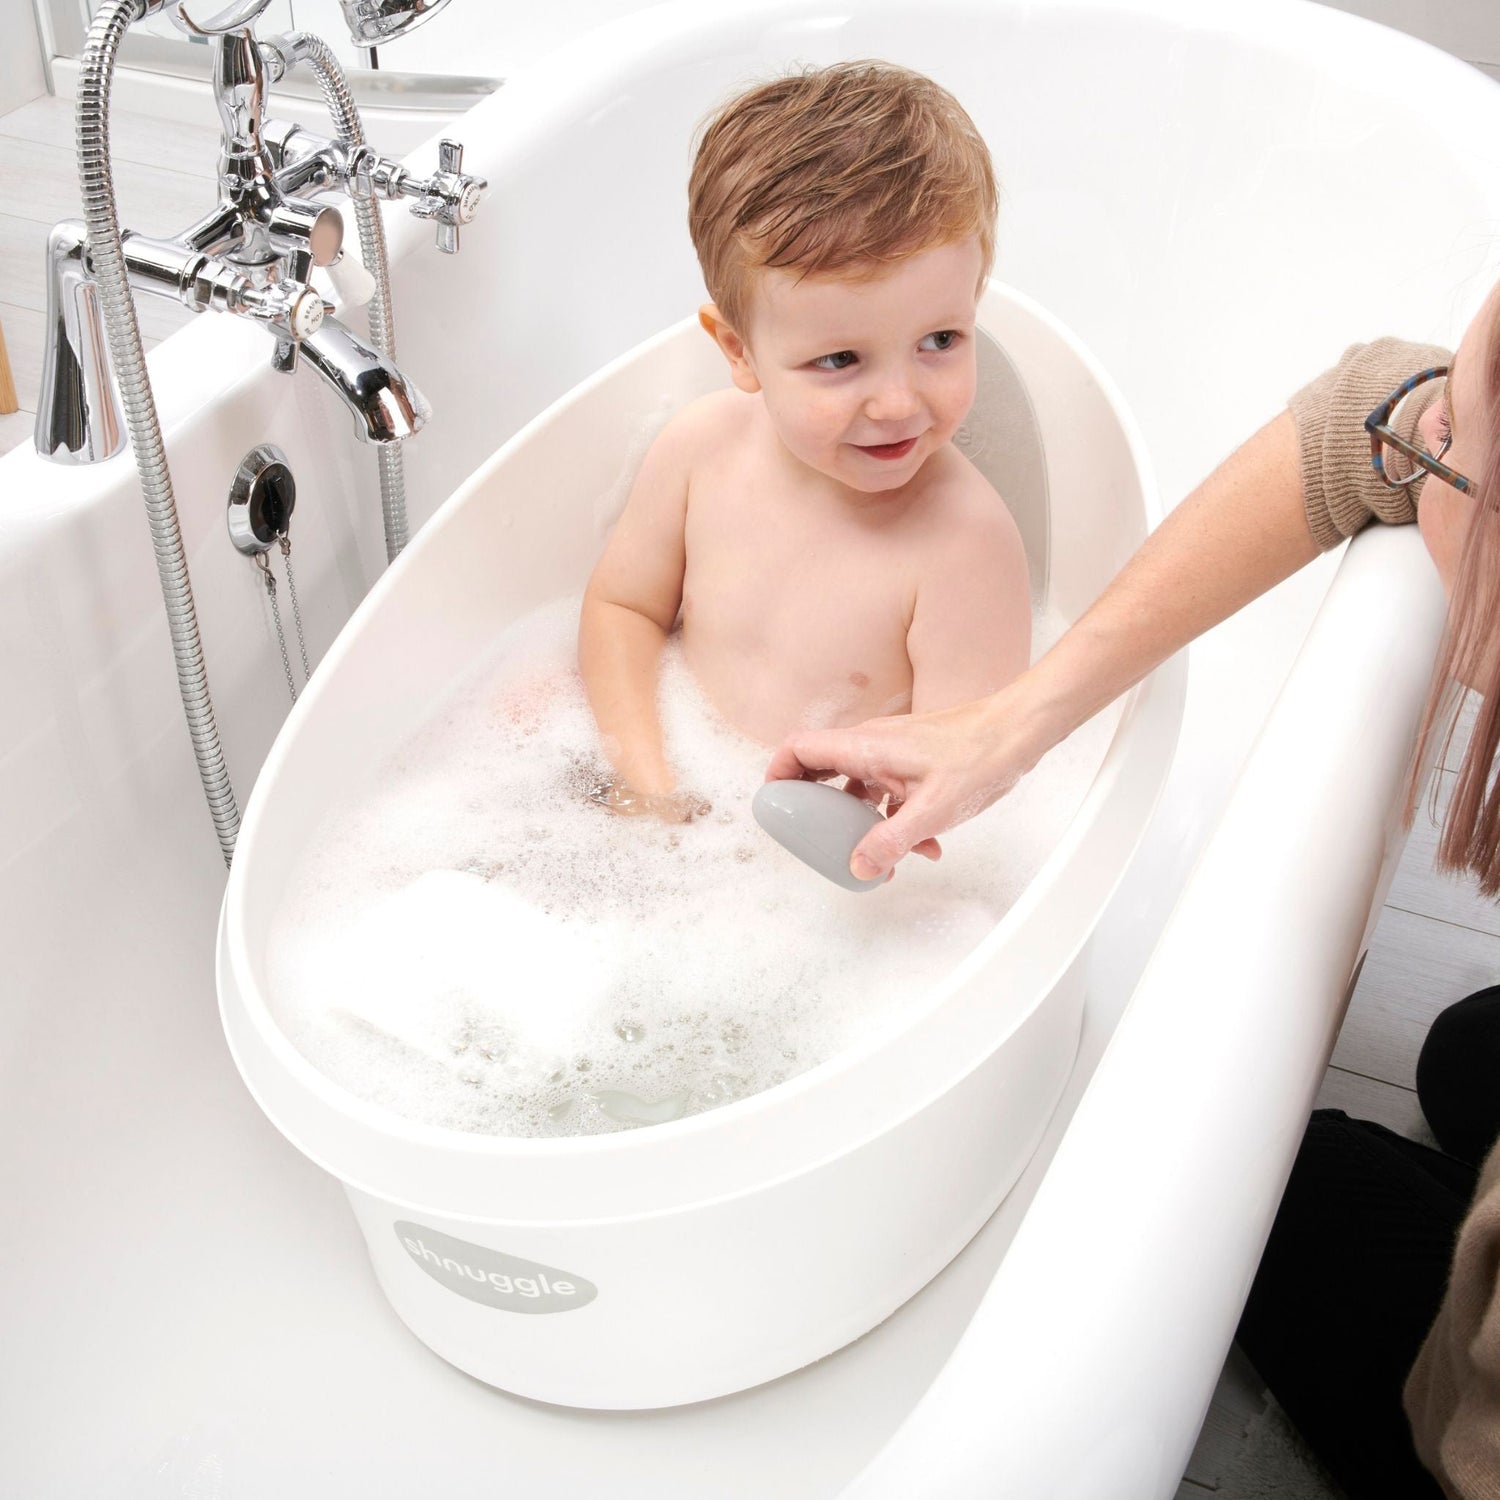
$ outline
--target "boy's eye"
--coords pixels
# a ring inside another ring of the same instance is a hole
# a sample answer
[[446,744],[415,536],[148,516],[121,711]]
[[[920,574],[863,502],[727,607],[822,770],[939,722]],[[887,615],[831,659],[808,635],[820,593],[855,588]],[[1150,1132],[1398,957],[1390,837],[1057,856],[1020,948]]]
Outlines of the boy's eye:
[[927,335],[919,344],[920,349],[930,352],[945,352],[953,348],[957,343],[961,336],[957,330],[942,330]]
[[842,350],[837,352],[818,357],[811,361],[814,367],[834,371],[847,369],[857,361],[857,355],[851,350]]

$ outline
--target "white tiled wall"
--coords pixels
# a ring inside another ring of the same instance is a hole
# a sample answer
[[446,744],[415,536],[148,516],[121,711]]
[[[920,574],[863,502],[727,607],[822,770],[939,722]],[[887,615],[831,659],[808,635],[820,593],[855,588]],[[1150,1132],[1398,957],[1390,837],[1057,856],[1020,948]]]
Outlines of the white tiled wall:
[[[459,0],[382,52],[383,66],[405,72],[471,73],[502,78],[547,51],[596,26],[644,8],[653,0],[550,0],[499,6],[480,0]],[[1500,0],[1318,0],[1326,5],[1406,32],[1478,66],[1500,81]],[[348,67],[360,61],[347,39],[337,0],[277,0],[262,29],[298,27],[327,37]],[[6,104],[8,73],[23,61],[29,69],[33,53],[28,34],[33,25],[25,15],[33,4],[76,4],[78,0],[0,0],[0,35],[20,38],[20,45],[0,48],[0,113],[25,100],[21,96]],[[146,23],[145,30],[177,35],[165,17]],[[26,26],[12,25],[12,11]],[[1238,0],[1252,6],[1258,0]]]
[[0,61],[0,116],[47,91],[36,17],[31,0],[0,0]]
[[[581,32],[645,7],[649,0],[552,0],[549,4],[510,6],[486,17],[482,30],[484,45],[476,49],[473,0],[459,0],[386,51],[387,66],[414,71],[470,72],[503,76]],[[1321,0],[1334,7],[1411,34],[1485,69],[1500,81],[1500,0]],[[317,31],[340,46],[344,34],[336,0],[291,0],[298,26]]]

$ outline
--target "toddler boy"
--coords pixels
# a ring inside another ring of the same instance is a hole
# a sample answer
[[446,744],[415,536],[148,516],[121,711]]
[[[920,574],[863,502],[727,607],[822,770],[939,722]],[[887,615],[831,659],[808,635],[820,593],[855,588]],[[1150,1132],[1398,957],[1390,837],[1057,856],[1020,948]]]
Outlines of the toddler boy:
[[666,759],[656,707],[658,656],[680,617],[684,658],[711,702],[740,732],[771,745],[795,728],[846,726],[877,715],[938,709],[996,691],[1029,663],[1031,618],[1027,566],[1017,528],[996,492],[951,443],[975,396],[975,306],[992,262],[997,195],[989,154],[968,116],[949,93],[919,74],[881,62],[850,62],[774,80],[733,99],[707,125],[690,179],[690,228],[711,299],[698,316],[727,359],[733,385],[676,413],[650,449],[583,599],[578,662],[614,778],[606,799],[616,809],[685,819],[693,808]]

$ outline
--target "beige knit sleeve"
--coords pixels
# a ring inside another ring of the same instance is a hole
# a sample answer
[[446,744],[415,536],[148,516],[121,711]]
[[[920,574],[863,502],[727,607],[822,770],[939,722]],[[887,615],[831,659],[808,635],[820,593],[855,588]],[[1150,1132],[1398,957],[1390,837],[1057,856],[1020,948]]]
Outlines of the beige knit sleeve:
[[[1316,544],[1325,551],[1355,533],[1372,519],[1399,525],[1414,520],[1422,481],[1398,490],[1386,486],[1376,477],[1370,461],[1369,439],[1363,425],[1366,416],[1405,379],[1423,369],[1450,362],[1449,352],[1439,347],[1387,338],[1349,348],[1336,366],[1294,394],[1288,403],[1297,430],[1304,501],[1309,526]],[[1440,381],[1420,387],[1401,407],[1396,428],[1403,436],[1412,437],[1422,412],[1442,394]]]
[[1418,1457],[1440,1482],[1445,1495],[1462,1500],[1493,1500],[1500,1495],[1500,1286],[1496,1283],[1500,1258],[1500,1149],[1497,1145],[1482,1168],[1472,1206],[1460,1230],[1444,1299],[1405,1385],[1403,1399]]

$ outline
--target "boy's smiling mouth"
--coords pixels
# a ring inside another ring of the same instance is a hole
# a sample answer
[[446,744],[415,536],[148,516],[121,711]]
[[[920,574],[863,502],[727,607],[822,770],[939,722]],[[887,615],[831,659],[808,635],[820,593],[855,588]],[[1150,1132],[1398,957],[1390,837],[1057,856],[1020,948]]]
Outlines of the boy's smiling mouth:
[[905,457],[917,443],[918,439],[914,436],[898,442],[872,445],[855,445],[860,452],[878,459],[893,460]]

